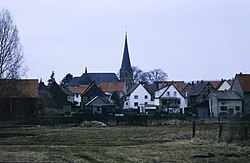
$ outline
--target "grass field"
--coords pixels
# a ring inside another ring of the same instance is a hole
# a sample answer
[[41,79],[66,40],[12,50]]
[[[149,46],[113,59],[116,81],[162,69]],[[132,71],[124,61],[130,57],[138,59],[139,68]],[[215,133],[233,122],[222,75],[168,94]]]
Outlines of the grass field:
[[234,142],[229,144],[225,142],[217,142],[218,129],[218,125],[204,124],[197,125],[196,137],[192,139],[192,128],[191,124],[178,124],[176,125],[169,125],[153,127],[117,127],[95,128],[66,127],[54,128],[42,127],[20,128],[10,128],[0,129],[0,162],[76,162],[164,162],[250,162],[250,150],[249,141],[245,141],[238,143]]

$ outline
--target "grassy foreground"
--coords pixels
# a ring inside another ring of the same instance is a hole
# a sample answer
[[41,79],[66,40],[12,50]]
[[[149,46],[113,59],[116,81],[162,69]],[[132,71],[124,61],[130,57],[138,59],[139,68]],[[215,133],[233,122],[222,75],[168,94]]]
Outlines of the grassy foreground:
[[249,142],[244,142],[240,144],[232,143],[228,144],[224,142],[217,143],[218,130],[216,125],[197,125],[196,138],[191,138],[192,132],[191,124],[178,124],[176,125],[169,125],[157,127],[117,127],[95,128],[82,128],[78,127],[68,128],[49,128],[45,127],[23,128],[18,128],[0,129],[0,162],[110,162],[197,162],[250,162],[250,149]]

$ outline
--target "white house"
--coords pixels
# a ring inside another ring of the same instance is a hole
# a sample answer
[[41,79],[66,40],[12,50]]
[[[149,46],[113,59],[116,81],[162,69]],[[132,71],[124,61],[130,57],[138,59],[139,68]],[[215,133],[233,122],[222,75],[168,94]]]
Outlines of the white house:
[[181,112],[184,113],[184,109],[187,105],[187,102],[183,95],[182,95],[174,85],[175,84],[171,84],[171,85],[166,86],[162,88],[161,88],[155,92],[155,95],[154,104],[163,110],[163,111],[175,113],[177,112]]
[[142,84],[138,84],[135,86],[127,93],[125,102],[124,103],[123,109],[127,110],[130,109],[133,111],[140,113],[145,113],[146,111],[146,105],[150,104],[151,102],[151,95]]

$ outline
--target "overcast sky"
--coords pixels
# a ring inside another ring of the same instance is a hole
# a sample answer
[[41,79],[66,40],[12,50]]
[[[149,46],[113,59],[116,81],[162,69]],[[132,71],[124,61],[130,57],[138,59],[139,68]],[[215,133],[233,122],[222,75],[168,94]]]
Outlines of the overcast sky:
[[131,62],[133,66],[137,66],[146,71],[157,68],[162,68],[168,75],[170,80],[211,80],[234,77],[237,72],[250,73],[250,0],[71,0],[0,0],[0,7],[10,11],[18,28],[25,57],[25,62],[29,69],[27,73],[27,78],[35,78],[47,81],[52,71],[55,71],[56,79],[59,82],[68,72],[78,77],[83,73],[86,66],[88,67],[88,72],[112,72],[117,73],[121,65],[124,43],[125,32],[127,29],[128,35],[128,42]]

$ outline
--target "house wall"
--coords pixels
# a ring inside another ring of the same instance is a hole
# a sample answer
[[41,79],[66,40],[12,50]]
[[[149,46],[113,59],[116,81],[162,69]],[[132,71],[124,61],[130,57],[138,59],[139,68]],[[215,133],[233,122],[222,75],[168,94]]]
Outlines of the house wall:
[[[238,113],[242,113],[242,104],[241,100],[218,100],[217,105],[218,115],[217,115],[218,117],[220,113],[226,113],[230,115],[230,109],[233,109],[233,115],[234,115]],[[221,108],[222,106],[226,106],[227,107],[227,111],[222,111]],[[239,106],[240,108],[240,110],[238,111],[236,111],[236,106]]]
[[218,110],[217,101],[217,97],[216,99],[214,95],[213,97],[213,93],[210,93],[209,96],[211,106],[209,107],[211,107],[210,110],[210,116],[213,117],[218,117],[219,111]]
[[[145,88],[141,85],[139,85],[130,95],[126,101],[125,101],[124,105],[124,109],[136,109],[140,108],[140,110],[143,109],[145,109],[145,103],[149,104],[151,100],[151,96]],[[135,105],[135,103],[138,103],[138,106]],[[135,96],[138,96],[138,98],[135,98]],[[147,96],[147,98],[144,97]],[[125,104],[127,103],[128,105]]]
[[6,119],[3,118],[11,118],[7,120],[13,120],[14,120],[17,118],[24,118],[22,119],[34,117],[35,113],[37,110],[37,104],[38,100],[34,98],[19,98],[15,99],[7,98],[1,98],[0,101],[0,121],[2,120],[6,120]]
[[230,84],[226,81],[225,80],[221,86],[220,86],[218,90],[221,91],[229,90],[231,88]]
[[241,111],[245,114],[250,114],[250,93],[244,93],[242,89],[239,81],[238,78],[235,78],[235,80],[232,87],[232,91],[235,91],[239,93],[243,98],[243,111]]
[[242,97],[244,97],[244,93],[242,89],[239,81],[238,78],[235,78],[234,82],[232,86],[232,91],[238,92]]
[[246,93],[245,92],[244,97],[243,106],[244,104],[243,109],[243,113],[248,114],[250,114],[250,93]]

